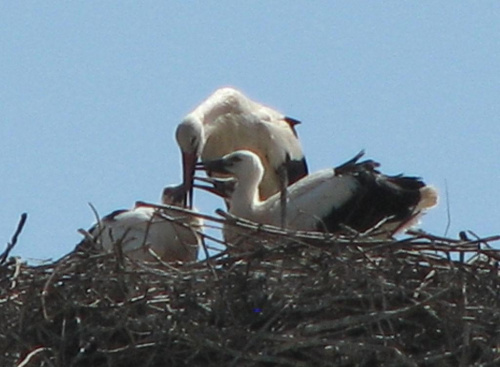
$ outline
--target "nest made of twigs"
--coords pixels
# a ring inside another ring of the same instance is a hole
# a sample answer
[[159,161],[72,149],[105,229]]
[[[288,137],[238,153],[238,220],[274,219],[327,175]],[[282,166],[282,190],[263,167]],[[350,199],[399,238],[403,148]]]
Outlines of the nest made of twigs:
[[[293,233],[256,226],[249,237],[253,245],[243,253],[228,250],[202,261],[188,264],[136,263],[122,255],[98,253],[92,246],[79,245],[74,252],[57,261],[41,266],[28,265],[15,258],[6,259],[0,269],[0,366],[135,366],[487,366],[500,365],[500,300],[499,251],[490,248],[488,244],[500,238],[455,240],[422,234],[414,234],[402,240],[378,240],[329,236],[319,234]],[[253,227],[247,223],[234,223],[246,230]],[[227,220],[217,219],[215,225]]]

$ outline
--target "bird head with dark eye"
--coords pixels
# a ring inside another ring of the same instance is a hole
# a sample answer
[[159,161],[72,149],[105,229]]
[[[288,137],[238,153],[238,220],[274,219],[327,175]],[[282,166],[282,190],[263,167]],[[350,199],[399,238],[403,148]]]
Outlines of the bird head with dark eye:
[[184,186],[185,185],[181,184],[176,186],[169,186],[165,187],[162,193],[161,201],[164,204],[182,207],[185,207],[186,192],[185,191]]
[[181,150],[183,170],[183,183],[186,195],[186,201],[190,209],[192,206],[194,169],[196,162],[201,154],[204,144],[204,132],[202,123],[199,119],[192,115],[188,115],[178,126],[176,132],[176,140]]
[[244,180],[254,176],[261,180],[264,170],[262,164],[258,156],[254,153],[244,150],[240,150],[226,155],[220,159],[204,162],[197,166],[210,172],[233,175],[235,177],[239,180],[243,179]]
[[242,159],[239,155],[235,155],[232,154],[224,156],[221,162],[222,164],[222,169],[226,171],[225,173],[237,173],[239,169],[239,166],[243,160]]
[[204,131],[202,122],[197,118],[189,114],[178,126],[176,130],[176,139],[179,146],[182,152],[185,153],[193,154],[199,157],[203,148],[204,142]]

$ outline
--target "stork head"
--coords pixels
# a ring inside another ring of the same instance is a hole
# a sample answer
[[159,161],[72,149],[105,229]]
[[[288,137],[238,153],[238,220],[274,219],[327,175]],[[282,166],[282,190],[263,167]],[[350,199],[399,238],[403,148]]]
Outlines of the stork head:
[[262,179],[264,172],[264,168],[258,155],[248,150],[239,150],[226,155],[220,159],[218,159],[206,162],[200,163],[199,166],[209,171],[225,174],[229,174],[235,177],[239,182],[244,181],[252,181],[259,184]]
[[176,132],[176,139],[181,151],[182,156],[183,174],[183,182],[185,193],[185,198],[190,209],[192,207],[193,189],[193,181],[195,164],[203,148],[205,139],[204,134],[203,125],[200,119],[191,114],[190,113],[178,126]]
[[185,207],[186,201],[185,202],[186,196],[186,192],[183,184],[175,186],[168,186],[163,189],[161,200],[163,204],[182,207]]

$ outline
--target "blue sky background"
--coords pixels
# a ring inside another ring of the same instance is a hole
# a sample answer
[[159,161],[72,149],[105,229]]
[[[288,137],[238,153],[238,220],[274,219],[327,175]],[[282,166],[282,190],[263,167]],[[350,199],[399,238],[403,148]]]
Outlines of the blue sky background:
[[[349,1],[242,2],[228,1],[209,2],[131,1],[68,2],[14,1],[0,3],[0,246],[10,240],[22,211],[30,216],[13,254],[28,259],[58,258],[72,249],[81,238],[76,229],[89,227],[95,219],[87,203],[91,201],[102,215],[119,208],[131,207],[136,200],[157,201],[163,186],[181,181],[180,157],[173,133],[181,118],[218,87],[233,85],[252,97],[304,122],[298,129],[311,171],[340,164],[363,148],[369,157],[381,161],[383,172],[419,175],[440,189],[442,203],[425,217],[421,227],[435,234],[444,235],[450,217],[448,236],[456,237],[459,230],[470,229],[482,236],[500,234],[500,161],[500,1],[465,2]],[[195,205],[208,214],[223,203],[199,194]]]

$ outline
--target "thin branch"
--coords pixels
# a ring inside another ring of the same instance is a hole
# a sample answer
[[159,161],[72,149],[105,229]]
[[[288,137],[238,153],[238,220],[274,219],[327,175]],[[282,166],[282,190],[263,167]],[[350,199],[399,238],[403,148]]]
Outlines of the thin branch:
[[18,237],[20,234],[24,226],[27,219],[27,213],[22,213],[21,216],[20,220],[17,226],[17,228],[12,238],[10,243],[7,244],[7,248],[6,249],[0,256],[0,265],[4,264],[9,254],[16,244],[17,242]]

